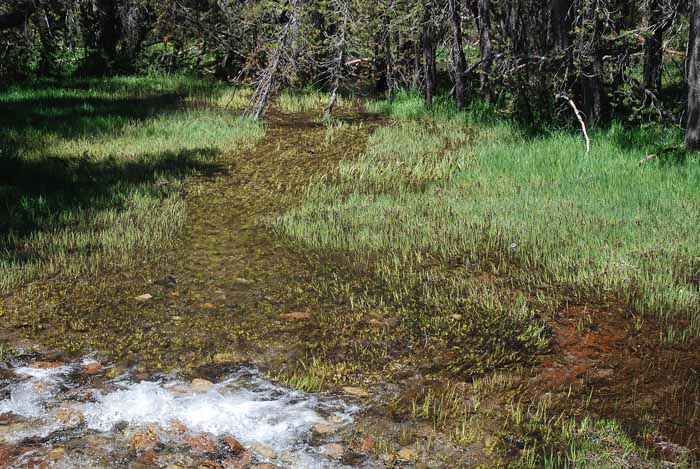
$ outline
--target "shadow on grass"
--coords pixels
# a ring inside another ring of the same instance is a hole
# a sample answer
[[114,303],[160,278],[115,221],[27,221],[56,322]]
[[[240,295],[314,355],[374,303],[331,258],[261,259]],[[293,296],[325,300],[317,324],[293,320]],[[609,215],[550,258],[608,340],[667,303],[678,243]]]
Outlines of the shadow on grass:
[[[176,111],[183,97],[174,93],[138,98],[123,98],[117,99],[82,97],[30,97],[0,101],[0,138],[4,132],[13,131],[16,150],[35,148],[38,142],[31,140],[37,132],[49,133],[62,138],[78,138],[118,131],[122,127],[133,122]],[[5,144],[0,140],[0,148]],[[7,149],[12,153],[13,148]]]
[[64,158],[50,156],[36,160],[24,160],[16,157],[0,159],[0,251],[4,259],[17,262],[29,262],[37,258],[24,248],[23,240],[37,231],[56,231],[64,229],[71,229],[69,213],[81,210],[88,210],[93,213],[120,208],[129,189],[136,189],[156,199],[166,198],[175,190],[168,181],[185,176],[194,172],[207,175],[222,174],[226,168],[213,162],[221,152],[212,148],[197,148],[156,154],[146,154],[134,161],[119,161],[113,158],[97,162],[78,157]]
[[121,158],[117,155],[98,160],[85,155],[58,156],[51,146],[53,141],[117,135],[124,126],[178,111],[185,94],[169,91],[156,92],[143,96],[150,91],[119,84],[117,91],[124,91],[119,96],[100,95],[109,84],[93,83],[85,97],[76,92],[75,84],[14,89],[0,96],[0,260],[16,264],[40,260],[42,255],[31,247],[33,233],[54,233],[85,229],[75,218],[95,219],[99,213],[110,210],[122,211],[128,204],[130,197],[143,197],[154,200],[162,200],[173,195],[179,186],[176,180],[194,172],[214,175],[223,171],[222,167],[214,162],[221,151],[213,147],[200,147],[141,154],[136,158]]

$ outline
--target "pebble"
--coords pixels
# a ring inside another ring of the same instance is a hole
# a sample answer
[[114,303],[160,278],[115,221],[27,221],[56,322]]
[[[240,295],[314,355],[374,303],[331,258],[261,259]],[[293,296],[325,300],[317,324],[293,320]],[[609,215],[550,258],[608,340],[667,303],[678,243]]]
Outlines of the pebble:
[[282,314],[280,315],[281,319],[286,320],[309,320],[312,316],[308,313],[299,312],[296,312],[292,313],[288,313]]
[[88,375],[95,375],[99,373],[103,370],[103,367],[101,363],[97,362],[92,362],[81,365],[81,368],[84,373]]
[[147,293],[135,297],[135,300],[143,302],[147,301],[152,299],[153,297],[151,294]]
[[345,386],[347,387],[342,387],[342,391],[348,394],[358,397],[368,397],[369,395],[368,391],[362,388],[349,386]]
[[318,423],[312,427],[312,431],[316,434],[322,436],[326,436],[334,434],[337,430],[335,428],[329,425],[321,423]]
[[196,378],[191,381],[191,387],[192,391],[197,392],[203,392],[201,393],[208,392],[213,386],[213,382],[203,379]]
[[333,459],[341,459],[346,449],[342,445],[335,443],[331,443],[333,444],[328,444],[323,446],[320,450],[321,454]]

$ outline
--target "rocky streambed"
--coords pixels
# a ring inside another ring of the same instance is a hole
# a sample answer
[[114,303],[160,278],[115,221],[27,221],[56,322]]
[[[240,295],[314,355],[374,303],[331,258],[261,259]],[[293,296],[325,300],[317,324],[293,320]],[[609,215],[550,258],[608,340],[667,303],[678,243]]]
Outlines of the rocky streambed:
[[90,358],[77,362],[44,361],[27,357],[14,359],[0,371],[0,468],[30,467],[83,468],[145,467],[266,468],[341,468],[349,465],[371,467],[371,462],[358,460],[340,443],[341,435],[348,430],[359,407],[333,396],[303,393],[276,385],[255,370],[241,367],[228,373],[215,382],[201,379],[186,380],[176,375],[144,375],[135,371],[106,366]]

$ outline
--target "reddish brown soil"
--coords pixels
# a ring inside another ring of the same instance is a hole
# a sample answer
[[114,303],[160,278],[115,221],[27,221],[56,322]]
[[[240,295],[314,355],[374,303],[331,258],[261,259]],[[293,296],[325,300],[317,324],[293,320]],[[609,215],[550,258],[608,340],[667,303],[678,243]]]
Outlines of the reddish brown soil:
[[[591,410],[604,417],[616,418],[628,426],[633,433],[664,454],[677,449],[674,444],[682,445],[694,450],[700,449],[700,348],[697,342],[681,347],[662,346],[660,342],[660,325],[647,319],[638,331],[634,326],[634,320],[622,305],[609,305],[603,308],[584,306],[568,306],[552,325],[554,332],[554,354],[544,360],[538,378],[539,385],[552,390],[572,389],[577,393],[591,394]],[[650,428],[657,428],[659,433],[653,433]]]

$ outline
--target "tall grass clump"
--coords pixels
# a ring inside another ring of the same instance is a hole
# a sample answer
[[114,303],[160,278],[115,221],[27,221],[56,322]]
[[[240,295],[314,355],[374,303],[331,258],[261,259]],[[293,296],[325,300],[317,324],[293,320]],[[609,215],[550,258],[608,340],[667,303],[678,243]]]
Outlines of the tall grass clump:
[[0,94],[0,235],[0,292],[37,278],[59,274],[71,277],[104,269],[130,265],[153,258],[170,246],[182,228],[186,213],[182,188],[183,177],[198,171],[213,172],[217,170],[217,156],[256,142],[264,134],[261,125],[240,118],[216,105],[226,91],[223,87],[184,77],[168,76],[149,76],[77,81],[59,85],[50,82],[8,89]]
[[537,135],[495,118],[492,110],[484,106],[459,114],[446,107],[419,113],[420,99],[408,94],[392,101],[372,105],[397,119],[371,136],[364,156],[342,163],[338,174],[311,186],[303,205],[278,220],[279,231],[307,248],[330,252],[349,252],[371,263],[387,264],[406,271],[431,256],[446,265],[460,264],[504,272],[529,288],[554,289],[573,301],[624,301],[640,319],[650,314],[667,322],[666,340],[682,342],[700,334],[700,232],[695,228],[700,221],[700,161],[694,156],[665,158],[639,165],[640,157],[681,141],[679,130],[654,128],[627,129],[618,124],[592,134],[592,154],[584,156],[581,135],[564,131],[548,131]]

